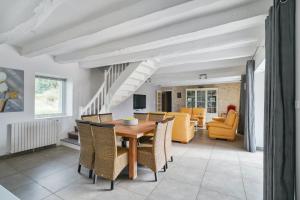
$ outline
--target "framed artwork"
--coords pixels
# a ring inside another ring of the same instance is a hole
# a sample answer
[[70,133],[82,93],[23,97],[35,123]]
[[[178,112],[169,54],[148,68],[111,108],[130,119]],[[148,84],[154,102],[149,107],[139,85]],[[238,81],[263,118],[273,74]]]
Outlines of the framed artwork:
[[181,92],[178,92],[177,94],[177,98],[181,98]]
[[9,112],[20,112],[24,111],[24,72],[23,70],[19,70],[7,68],[0,67],[0,113]]

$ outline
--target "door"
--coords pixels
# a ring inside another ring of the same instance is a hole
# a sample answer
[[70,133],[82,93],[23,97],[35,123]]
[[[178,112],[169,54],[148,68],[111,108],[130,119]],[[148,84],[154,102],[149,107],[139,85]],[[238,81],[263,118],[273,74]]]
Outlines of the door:
[[186,90],[186,107],[192,108],[195,107],[196,97],[196,90]]
[[165,91],[167,92],[163,92],[162,95],[162,111],[165,112],[172,112],[172,92],[170,91]]
[[207,116],[207,121],[211,121],[213,117],[217,117],[218,116],[217,109],[217,89],[208,89],[207,92],[207,103],[206,110],[207,108],[207,113],[206,118]]
[[195,107],[199,107],[206,108],[206,90],[197,90],[197,106]]

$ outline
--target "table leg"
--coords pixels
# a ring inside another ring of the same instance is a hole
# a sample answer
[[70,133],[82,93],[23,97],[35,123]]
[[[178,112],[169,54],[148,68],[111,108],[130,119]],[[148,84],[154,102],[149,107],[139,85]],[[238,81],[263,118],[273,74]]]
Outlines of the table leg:
[[129,178],[131,179],[135,179],[137,176],[137,139],[133,138],[129,138]]

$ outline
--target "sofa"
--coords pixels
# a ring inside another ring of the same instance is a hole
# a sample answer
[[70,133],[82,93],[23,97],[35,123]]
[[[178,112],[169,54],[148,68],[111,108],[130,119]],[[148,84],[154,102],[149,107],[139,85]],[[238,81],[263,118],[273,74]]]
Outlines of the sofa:
[[187,113],[173,112],[169,112],[168,114],[167,112],[167,117],[175,117],[175,119],[172,132],[172,140],[175,141],[183,143],[187,143],[193,138],[195,134],[195,130],[194,123],[193,124],[190,120],[190,115]]
[[209,138],[210,138],[217,139],[215,138],[224,139],[231,140],[231,141],[235,140],[239,119],[238,113],[232,110],[230,110],[227,115],[226,119],[223,121],[212,121],[208,123],[207,124],[208,134]]

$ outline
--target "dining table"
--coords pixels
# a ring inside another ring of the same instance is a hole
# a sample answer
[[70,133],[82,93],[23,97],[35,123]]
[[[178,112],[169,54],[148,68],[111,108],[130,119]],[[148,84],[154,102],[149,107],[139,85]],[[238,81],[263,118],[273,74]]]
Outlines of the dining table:
[[156,126],[156,122],[154,121],[145,121],[139,120],[139,121],[137,125],[124,125],[123,120],[114,120],[107,123],[115,125],[115,131],[117,136],[122,136],[120,137],[128,138],[129,142],[128,157],[128,162],[129,178],[134,180],[137,176],[137,143],[139,138],[143,136],[148,132],[154,130]]

